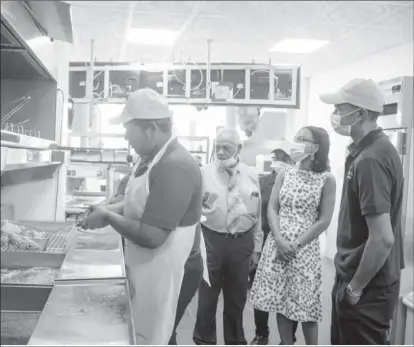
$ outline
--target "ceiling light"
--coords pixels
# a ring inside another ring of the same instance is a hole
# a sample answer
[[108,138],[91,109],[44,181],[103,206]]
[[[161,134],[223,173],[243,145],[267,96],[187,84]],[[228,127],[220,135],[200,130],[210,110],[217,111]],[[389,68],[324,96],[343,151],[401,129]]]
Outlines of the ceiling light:
[[324,46],[330,42],[328,41],[318,40],[296,39],[286,39],[281,41],[274,46],[268,51],[274,52],[297,53],[311,53]]
[[49,37],[45,36],[40,36],[30,39],[29,38],[26,42],[32,49],[37,48],[41,46],[47,45],[51,43],[51,39]]
[[127,36],[128,42],[138,44],[144,45],[173,46],[178,37],[179,32],[177,31],[157,29],[143,29],[131,28],[128,32]]

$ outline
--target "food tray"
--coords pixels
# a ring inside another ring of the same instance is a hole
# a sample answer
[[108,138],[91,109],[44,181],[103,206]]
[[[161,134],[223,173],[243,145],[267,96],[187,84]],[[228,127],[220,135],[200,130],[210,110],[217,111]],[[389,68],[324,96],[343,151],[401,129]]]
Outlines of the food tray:
[[21,221],[23,222],[15,222],[18,224],[20,223],[33,228],[40,230],[46,234],[46,238],[36,239],[31,239],[36,242],[41,246],[42,250],[20,250],[13,246],[6,247],[2,247],[2,252],[4,251],[17,252],[15,251],[24,252],[35,252],[62,253],[66,254],[75,237],[75,227],[74,223],[45,222]]

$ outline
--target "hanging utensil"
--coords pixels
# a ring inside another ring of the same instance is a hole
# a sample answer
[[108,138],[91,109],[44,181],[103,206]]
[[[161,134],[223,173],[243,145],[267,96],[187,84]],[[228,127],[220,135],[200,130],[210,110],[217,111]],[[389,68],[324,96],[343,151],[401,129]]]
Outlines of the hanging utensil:
[[15,108],[8,112],[5,116],[1,118],[1,122],[2,124],[8,120],[18,111],[27,103],[31,100],[31,97],[29,96],[25,97],[23,97],[17,100],[17,102],[21,101]]

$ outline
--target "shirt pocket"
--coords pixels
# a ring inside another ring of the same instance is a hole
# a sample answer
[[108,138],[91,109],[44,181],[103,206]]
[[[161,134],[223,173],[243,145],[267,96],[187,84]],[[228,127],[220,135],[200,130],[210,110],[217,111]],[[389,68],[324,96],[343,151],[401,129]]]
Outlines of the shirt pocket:
[[216,203],[218,199],[218,195],[217,194],[205,192],[203,196],[203,208],[209,210],[213,210],[215,207]]
[[250,216],[257,219],[258,218],[260,203],[260,196],[257,190],[252,190],[249,194],[247,198],[246,204],[247,210]]

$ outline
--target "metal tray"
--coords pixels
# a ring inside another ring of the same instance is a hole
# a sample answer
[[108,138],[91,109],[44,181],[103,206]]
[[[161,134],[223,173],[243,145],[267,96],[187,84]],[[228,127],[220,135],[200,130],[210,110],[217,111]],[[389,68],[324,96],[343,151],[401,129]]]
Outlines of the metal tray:
[[123,254],[121,250],[81,250],[76,249],[70,251],[67,255],[62,265],[60,272],[56,281],[65,280],[69,280],[73,281],[78,280],[82,281],[87,280],[98,279],[103,280],[107,279],[126,278],[124,259]]
[[122,278],[126,278],[124,257],[122,247],[121,237],[110,226],[103,229],[95,231],[76,231],[76,241],[71,249],[66,256],[61,268],[59,275],[56,281],[73,281],[110,280]]
[[83,230],[79,230],[77,233],[76,241],[74,249],[81,250],[122,250],[122,244],[120,235],[114,231],[111,227],[107,227],[103,229],[95,231]]
[[51,294],[34,331],[28,345],[135,345],[135,339],[128,287],[126,280],[121,284],[104,283],[91,285],[73,286],[64,286],[56,285]]
[[[64,254],[67,253],[73,242],[75,237],[75,232],[74,232],[76,228],[73,222],[54,222],[32,221],[17,221],[17,223],[21,223],[43,231],[47,234],[47,240],[45,246],[45,250],[40,252],[55,253],[60,253]],[[2,254],[4,252],[21,252],[38,253],[41,251],[34,251],[8,250],[2,250]]]

